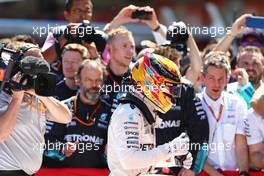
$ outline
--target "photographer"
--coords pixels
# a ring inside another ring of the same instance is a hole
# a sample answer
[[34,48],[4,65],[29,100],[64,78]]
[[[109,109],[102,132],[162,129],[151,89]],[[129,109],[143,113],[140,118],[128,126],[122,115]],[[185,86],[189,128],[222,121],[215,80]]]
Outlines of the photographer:
[[[80,23],[84,20],[86,20],[90,21],[92,17],[92,8],[93,6],[91,0],[75,0],[77,1],[71,0],[66,0],[65,3],[64,18],[67,20],[68,24],[75,23]],[[49,33],[43,46],[42,49],[43,54],[46,60],[50,63],[51,63],[58,57],[60,53],[57,53],[56,47],[57,48],[62,48],[64,44],[65,45],[67,41],[62,34],[58,39],[55,38],[54,33]],[[61,26],[62,30],[63,30],[67,27],[65,26]]]
[[[40,167],[42,160],[42,154],[44,143],[45,122],[46,118],[61,123],[66,123],[70,121],[71,117],[68,108],[57,100],[51,97],[45,97],[37,95],[34,89],[30,88],[21,90],[14,90],[12,87],[11,92],[8,93],[2,90],[0,93],[0,158],[0,176],[24,176],[34,174]],[[19,72],[11,77],[14,82],[19,83],[26,74]],[[40,58],[29,56],[23,61],[29,61],[34,58],[37,61],[42,63],[45,68],[49,68],[49,65]],[[30,55],[30,52],[25,51],[24,55]]]
[[[195,85],[198,79],[198,75],[200,74],[201,70],[202,62],[199,50],[197,45],[194,39],[192,34],[188,29],[185,23],[181,21],[179,22],[173,22],[169,27],[167,30],[167,33],[166,37],[168,45],[176,50],[181,53],[180,67],[186,66],[190,65],[189,66],[188,72],[185,73],[184,77],[194,85]],[[183,70],[183,68],[180,69]]]
[[43,46],[42,51],[45,59],[50,63],[52,63],[52,68],[54,72],[58,74],[58,78],[60,81],[62,75],[61,70],[61,58],[60,58],[63,46],[64,46],[70,43],[76,43],[84,45],[88,50],[91,55],[92,59],[96,58],[100,55],[98,54],[103,52],[106,42],[104,38],[105,36],[103,32],[98,30],[91,26],[92,11],[93,5],[91,0],[66,0],[65,5],[64,16],[68,23],[67,26],[61,26],[54,28],[53,32],[49,33]]

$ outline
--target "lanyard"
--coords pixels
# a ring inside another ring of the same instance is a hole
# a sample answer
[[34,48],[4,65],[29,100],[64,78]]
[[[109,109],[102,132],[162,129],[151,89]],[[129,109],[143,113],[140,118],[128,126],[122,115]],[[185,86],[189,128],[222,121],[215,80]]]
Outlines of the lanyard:
[[212,108],[206,101],[203,95],[203,100],[208,108],[210,112],[216,121],[216,123],[218,123],[222,117],[223,107],[224,109],[224,103],[222,98],[222,103],[220,104],[220,108],[219,113],[217,118]]
[[[222,98],[222,101],[220,105],[218,117],[216,119],[216,116],[211,106],[209,106],[209,105],[206,101],[204,97],[203,95],[203,100],[210,111],[212,115],[216,121],[214,130],[212,136],[211,142],[208,143],[213,143],[216,133],[216,131],[218,127],[219,122],[222,117],[222,115],[224,107],[224,98]],[[224,157],[225,159],[225,154],[223,150],[221,155],[220,153],[219,156],[219,161],[220,165],[223,165],[224,161],[225,163]],[[211,147],[209,147],[209,152],[211,149]]]
[[89,121],[87,122],[82,121],[80,117],[78,117],[76,113],[77,111],[77,96],[75,96],[74,99],[74,113],[76,117],[76,120],[83,125],[87,126],[91,126],[93,125],[95,121],[95,117],[94,117],[99,108],[100,108],[101,105],[100,101],[99,103],[96,107],[94,111],[92,113],[87,120]]
[[218,117],[217,118],[212,108],[206,101],[203,95],[203,100],[208,108],[210,112],[216,121],[214,130],[212,136],[212,141],[210,142],[213,142],[216,132],[217,126],[218,128],[218,123],[222,117],[223,110],[224,106],[224,99],[222,99],[222,103],[220,105]]

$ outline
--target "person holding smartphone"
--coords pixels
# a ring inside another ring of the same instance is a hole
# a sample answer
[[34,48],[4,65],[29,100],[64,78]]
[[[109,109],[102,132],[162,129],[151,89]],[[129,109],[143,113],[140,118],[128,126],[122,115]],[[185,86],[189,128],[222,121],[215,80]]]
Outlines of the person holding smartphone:
[[122,25],[128,23],[141,23],[145,24],[151,28],[153,33],[154,37],[158,39],[156,40],[161,42],[158,43],[161,44],[165,42],[166,41],[164,37],[165,35],[166,37],[167,28],[163,25],[159,23],[155,10],[149,6],[139,7],[134,5],[130,5],[126,7],[120,10],[120,11],[113,19],[113,20],[104,27],[104,32],[108,32],[113,29],[117,28]]

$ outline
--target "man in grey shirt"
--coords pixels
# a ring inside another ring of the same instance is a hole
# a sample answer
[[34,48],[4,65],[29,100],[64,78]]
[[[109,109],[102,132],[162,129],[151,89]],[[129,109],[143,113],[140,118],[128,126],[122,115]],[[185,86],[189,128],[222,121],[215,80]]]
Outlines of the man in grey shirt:
[[[34,174],[41,166],[44,143],[45,123],[45,118],[61,123],[67,123],[71,121],[71,114],[67,107],[54,98],[52,97],[43,97],[35,94],[33,88],[26,91],[23,90],[19,91],[12,91],[12,96],[3,91],[0,91],[0,176],[21,176]],[[19,82],[21,78],[21,74],[17,73],[13,78],[14,81]]]

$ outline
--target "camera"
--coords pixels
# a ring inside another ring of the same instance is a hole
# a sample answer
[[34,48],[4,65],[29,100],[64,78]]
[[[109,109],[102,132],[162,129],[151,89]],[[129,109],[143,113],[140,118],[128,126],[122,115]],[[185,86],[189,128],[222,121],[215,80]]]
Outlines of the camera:
[[65,38],[66,38],[68,42],[66,43],[77,43],[82,44],[82,40],[88,43],[90,43],[94,42],[98,51],[102,53],[104,50],[106,43],[107,36],[104,32],[97,30],[91,25],[89,21],[83,21],[82,23],[77,26],[77,27],[72,29],[69,25],[64,31],[60,31],[60,33],[59,34],[55,34],[55,38],[58,37],[63,34]]
[[189,35],[188,36],[188,31],[185,25],[177,24],[179,25],[170,25],[167,31],[166,38],[169,42],[170,40],[170,47],[174,48],[178,51],[184,56],[186,56],[188,51],[187,46],[187,42]]
[[172,48],[176,49],[181,55],[182,57],[180,61],[180,72],[183,73],[185,69],[189,64],[190,62],[187,54],[188,52],[187,41],[189,37],[188,31],[186,26],[182,23],[176,23],[176,25],[174,24],[169,26],[169,27],[166,34],[166,39],[170,42],[169,46]]
[[[50,72],[50,68],[48,63],[42,58],[35,57],[33,56],[29,56],[23,57],[23,50],[15,51],[4,47],[4,45],[0,43],[0,56],[1,54],[0,60],[2,64],[2,70],[4,70],[4,75],[0,85],[0,90],[2,90],[9,94],[12,94],[12,90],[27,90],[33,88],[38,95],[43,96],[50,96],[54,95],[55,91],[56,83],[56,75]],[[21,73],[22,77],[19,83],[12,80],[12,77],[18,73]],[[10,58],[8,58],[8,61],[2,57],[3,53],[9,54]]]
[[151,20],[152,18],[152,14],[153,16],[152,12],[147,11],[143,10],[140,10],[138,9],[133,12],[132,13],[131,18],[136,19]]

